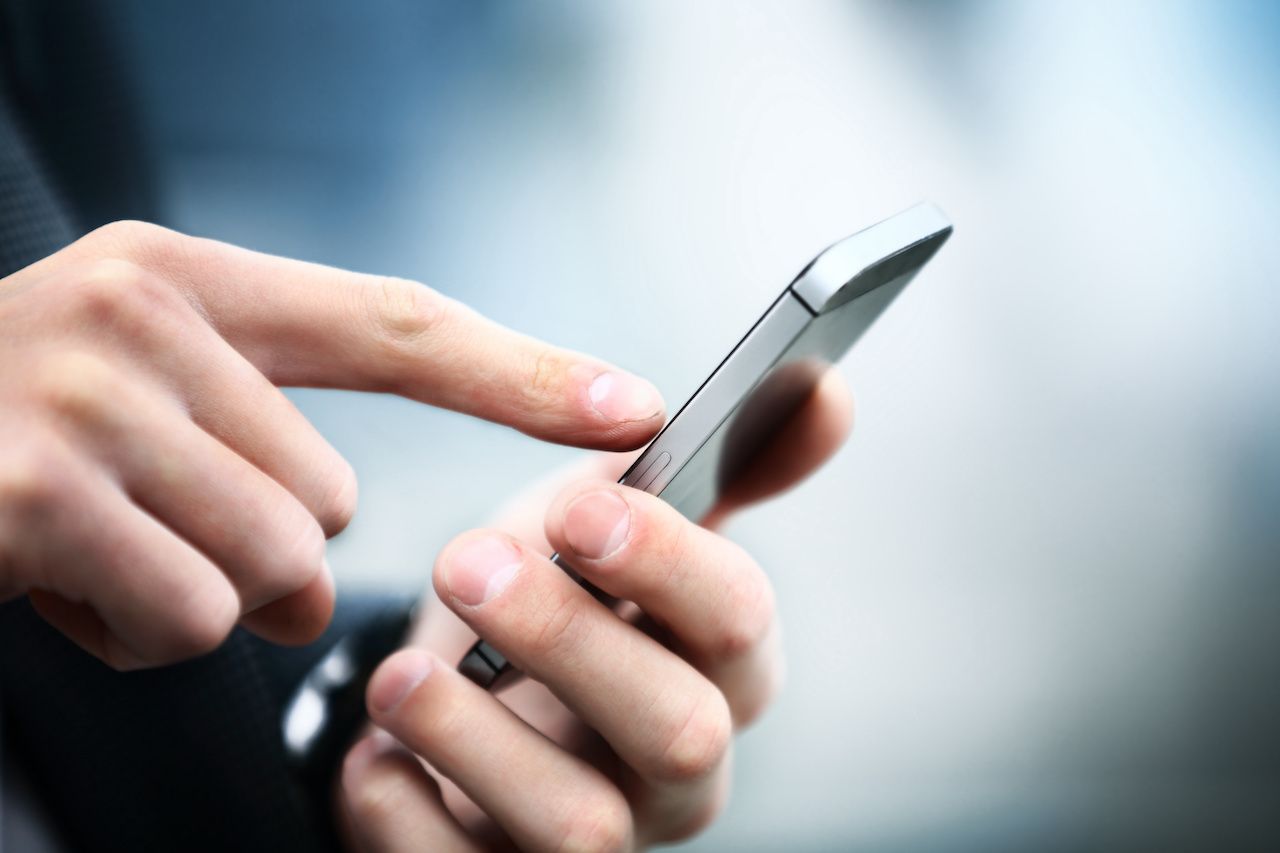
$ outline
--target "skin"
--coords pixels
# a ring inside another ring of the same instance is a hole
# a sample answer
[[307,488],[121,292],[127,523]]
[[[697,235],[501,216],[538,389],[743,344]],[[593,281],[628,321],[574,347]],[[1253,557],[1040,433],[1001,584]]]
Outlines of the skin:
[[[621,452],[646,443],[663,423],[662,401],[651,385],[602,362],[518,335],[417,283],[276,258],[136,222],[108,225],[0,282],[0,601],[26,594],[46,620],[108,665],[122,670],[166,664],[214,650],[237,623],[277,643],[307,643],[329,623],[335,597],[323,544],[353,517],[357,490],[352,469],[277,389],[283,385],[391,392],[510,426],[538,439]],[[360,850],[629,850],[687,837],[709,824],[727,797],[733,733],[762,713],[783,677],[772,593],[763,571],[737,546],[713,532],[734,512],[796,484],[835,452],[852,426],[851,400],[833,373],[699,526],[650,496],[615,484],[631,455],[600,455],[514,504],[496,527],[462,535],[440,553],[429,607],[406,648],[385,661],[369,684],[368,706],[377,730],[352,746],[337,791],[349,843]],[[496,697],[473,686],[451,667],[481,634],[532,677]],[[593,583],[629,602],[617,614],[602,607],[546,559],[556,548]]]
[[537,438],[599,449],[624,450],[645,442],[662,423],[662,401],[651,385],[589,357],[546,345],[503,328],[420,284],[272,257],[132,221],[101,228],[54,254],[0,281],[0,600],[28,594],[39,613],[79,645],[117,670],[159,665],[202,654],[218,646],[237,622],[272,641],[306,644],[329,623],[335,590],[324,558],[325,538],[343,530],[355,511],[357,489],[353,470],[277,389],[282,384],[390,392],[512,426]]
[[[517,502],[495,527],[461,535],[442,551],[434,570],[434,597],[407,647],[385,661],[370,681],[366,702],[377,729],[356,743],[346,758],[338,794],[352,848],[371,851],[526,849],[626,851],[688,838],[711,823],[728,797],[733,734],[759,717],[780,685],[783,671],[772,592],[764,572],[742,549],[714,532],[732,513],[795,485],[839,449],[852,424],[852,402],[840,376],[830,373],[807,403],[732,487],[702,525],[693,525],[651,495],[615,484],[630,458],[593,459]],[[496,696],[477,688],[452,668],[477,635],[486,637],[531,677]],[[634,604],[614,614],[589,596],[546,558],[556,549],[595,585]],[[621,534],[608,506],[621,507],[627,519]],[[497,582],[483,570],[497,568]]]

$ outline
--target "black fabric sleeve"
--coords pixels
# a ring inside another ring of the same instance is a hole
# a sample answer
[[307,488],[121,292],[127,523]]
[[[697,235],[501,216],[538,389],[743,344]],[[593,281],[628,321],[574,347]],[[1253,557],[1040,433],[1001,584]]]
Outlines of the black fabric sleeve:
[[3,704],[5,748],[14,752],[35,790],[76,850],[282,851],[338,849],[331,822],[300,783],[285,753],[280,729],[282,709],[301,679],[336,642],[403,601],[389,597],[343,595],[332,625],[319,641],[300,650],[274,646],[238,629],[217,652],[189,662],[157,670],[119,674],[89,656],[45,623],[24,599],[0,606],[0,700]]

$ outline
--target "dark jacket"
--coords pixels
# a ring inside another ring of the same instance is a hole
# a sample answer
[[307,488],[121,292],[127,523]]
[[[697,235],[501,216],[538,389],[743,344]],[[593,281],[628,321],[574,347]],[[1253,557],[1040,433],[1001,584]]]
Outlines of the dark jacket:
[[[119,674],[99,663],[47,626],[24,599],[0,605],[0,834],[5,850],[325,850],[335,844],[330,819],[302,790],[286,762],[280,732],[282,706],[301,678],[337,637],[357,628],[384,603],[341,596],[335,623],[321,641],[306,649],[281,650],[238,630],[216,654],[162,670]],[[161,220],[133,108],[108,39],[100,38],[111,3],[0,0],[0,276],[5,276],[61,248],[95,226],[121,217]]]

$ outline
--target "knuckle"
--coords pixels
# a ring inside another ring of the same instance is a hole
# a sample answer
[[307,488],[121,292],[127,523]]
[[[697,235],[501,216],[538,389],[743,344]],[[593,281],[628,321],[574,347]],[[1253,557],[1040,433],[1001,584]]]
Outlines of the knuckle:
[[44,408],[62,417],[75,421],[98,422],[122,398],[123,382],[116,370],[104,360],[87,352],[71,350],[47,357],[35,370],[32,385],[37,399]]
[[530,366],[527,381],[521,384],[524,408],[531,411],[540,411],[555,408],[560,404],[560,394],[569,384],[569,371],[576,362],[565,354],[551,347],[540,347]]
[[43,439],[24,443],[21,448],[13,449],[0,460],[0,509],[9,515],[27,518],[53,504],[62,491],[69,473],[64,454],[57,451],[52,442]]
[[180,237],[177,233],[156,224],[135,220],[119,220],[102,225],[81,238],[80,243],[90,246],[98,253],[130,257],[141,257],[150,256],[174,243]]
[[422,284],[408,280],[394,277],[381,277],[374,286],[366,288],[369,318],[376,334],[393,349],[413,344],[425,336],[438,332],[446,325],[452,309],[452,301]]
[[148,329],[161,317],[172,317],[185,304],[179,294],[162,280],[129,261],[116,259],[102,259],[87,266],[76,277],[71,296],[74,309],[93,327],[115,329],[125,334],[136,335]]
[[94,242],[110,242],[114,244],[140,239],[153,232],[165,230],[158,226],[144,221],[127,219],[113,221],[102,225],[85,235],[82,240]]
[[213,651],[221,645],[234,627],[238,617],[238,607],[232,608],[212,602],[203,602],[203,606],[194,607],[184,619],[175,636],[163,655],[162,662],[180,661],[203,655]]
[[630,809],[619,793],[603,791],[592,797],[585,798],[585,802],[566,817],[559,828],[559,837],[554,849],[561,851],[579,853],[614,853],[630,849],[633,831]]
[[0,602],[33,586],[50,587],[49,565],[37,556],[47,544],[49,531],[57,529],[58,516],[81,498],[80,486],[83,473],[69,448],[48,432],[40,431],[8,437],[0,444]]
[[705,779],[719,767],[728,750],[732,735],[732,720],[727,704],[720,692],[712,688],[710,692],[678,726],[672,728],[672,733],[666,739],[654,774],[663,782],[682,783]]
[[82,289],[86,291],[101,291],[106,299],[110,299],[126,297],[143,286],[151,277],[142,267],[129,260],[116,257],[105,257],[93,260],[75,268],[74,273],[80,281]]

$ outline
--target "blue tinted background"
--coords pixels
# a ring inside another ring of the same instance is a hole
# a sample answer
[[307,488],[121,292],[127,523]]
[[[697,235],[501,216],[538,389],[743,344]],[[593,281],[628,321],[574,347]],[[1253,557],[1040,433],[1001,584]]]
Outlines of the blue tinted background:
[[[674,407],[684,399],[804,262],[826,244],[924,197],[938,202],[956,221],[956,237],[842,366],[860,400],[857,437],[813,482],[730,527],[768,569],[778,588],[791,664],[790,686],[769,717],[741,741],[736,794],[726,818],[693,846],[702,849],[975,849],[1177,843],[1277,831],[1280,796],[1280,307],[1277,239],[1280,16],[1274,3],[777,3],[489,4],[219,2],[208,7],[115,0],[113,23],[125,43],[171,225],[272,252],[423,280],[517,329],[621,363],[654,379]],[[360,516],[330,549],[344,584],[423,587],[435,550],[528,481],[576,454],[392,398],[300,391],[292,396],[359,471]]]

